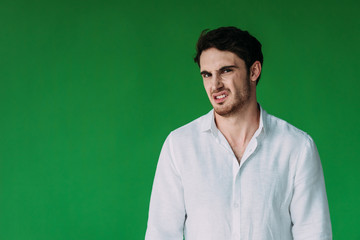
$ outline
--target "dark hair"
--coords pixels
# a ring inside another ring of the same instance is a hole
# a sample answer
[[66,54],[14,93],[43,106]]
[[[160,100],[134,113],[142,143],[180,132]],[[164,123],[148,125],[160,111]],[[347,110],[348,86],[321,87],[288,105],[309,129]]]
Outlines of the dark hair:
[[[263,55],[261,49],[261,43],[247,31],[244,31],[235,27],[221,27],[210,31],[207,29],[202,31],[196,46],[196,55],[193,60],[200,66],[200,56],[202,51],[206,50],[210,48],[215,48],[222,51],[229,51],[235,54],[240,58],[245,61],[246,67],[249,75],[250,68],[255,61],[260,61],[261,65],[263,64]],[[260,75],[255,83],[257,84],[260,78]]]

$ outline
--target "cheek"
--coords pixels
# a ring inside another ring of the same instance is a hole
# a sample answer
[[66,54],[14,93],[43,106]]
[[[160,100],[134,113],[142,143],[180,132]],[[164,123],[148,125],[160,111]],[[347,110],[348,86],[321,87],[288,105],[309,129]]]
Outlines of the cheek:
[[211,86],[209,84],[208,85],[206,81],[203,81],[203,85],[206,92],[208,95],[211,91]]
[[211,96],[211,89],[209,87],[205,87],[206,94],[208,97],[211,102],[212,97]]

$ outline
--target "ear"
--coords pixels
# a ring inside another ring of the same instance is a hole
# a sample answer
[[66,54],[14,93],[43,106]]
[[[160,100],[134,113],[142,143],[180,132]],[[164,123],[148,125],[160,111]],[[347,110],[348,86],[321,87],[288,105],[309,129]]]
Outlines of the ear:
[[260,76],[262,67],[260,62],[259,61],[255,61],[251,67],[250,68],[250,79],[251,81],[256,83],[256,81],[258,78]]

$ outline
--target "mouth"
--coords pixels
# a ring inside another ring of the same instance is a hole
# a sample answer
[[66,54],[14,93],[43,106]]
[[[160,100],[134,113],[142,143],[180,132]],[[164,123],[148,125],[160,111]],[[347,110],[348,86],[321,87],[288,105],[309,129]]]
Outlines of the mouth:
[[216,103],[220,103],[224,102],[227,98],[228,97],[228,93],[224,91],[219,93],[213,94],[213,98]]

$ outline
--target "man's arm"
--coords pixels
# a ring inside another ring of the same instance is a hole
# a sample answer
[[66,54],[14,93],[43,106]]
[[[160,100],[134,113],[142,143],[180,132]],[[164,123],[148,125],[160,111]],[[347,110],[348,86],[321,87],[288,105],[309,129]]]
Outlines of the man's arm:
[[293,224],[292,231],[294,240],[306,239],[307,240],[331,240],[332,236],[330,218],[328,204],[325,187],[323,172],[317,149],[312,139],[309,138],[302,150],[298,159],[294,182],[294,190],[292,200],[290,207],[290,212]]
[[174,161],[174,157],[172,153],[171,140],[171,133],[166,140],[161,151],[154,180],[150,203],[149,212],[148,224],[145,239],[148,240],[183,240],[183,233],[185,218],[185,212],[183,188],[180,175]]

